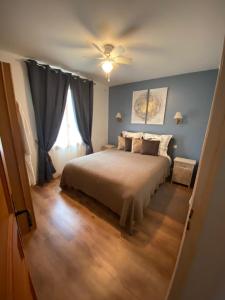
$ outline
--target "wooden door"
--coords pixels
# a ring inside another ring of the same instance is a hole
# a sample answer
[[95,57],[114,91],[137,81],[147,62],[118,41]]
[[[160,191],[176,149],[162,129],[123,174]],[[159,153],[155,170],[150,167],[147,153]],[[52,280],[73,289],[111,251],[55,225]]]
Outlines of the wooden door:
[[186,226],[190,230],[184,232],[182,241],[175,269],[167,297],[168,300],[205,299],[225,299],[224,283],[225,267],[224,259],[225,247],[225,148],[225,42],[215,92],[200,161],[199,168],[192,196],[191,204],[188,216],[186,222]]
[[[0,62],[0,105],[1,109],[0,114],[1,114],[0,121],[0,138],[1,138],[5,161],[7,168],[10,185],[10,189],[13,205],[16,211],[25,211],[25,214],[21,214],[18,218],[18,222],[22,233],[26,233],[31,229],[36,227],[35,219],[28,177],[25,163],[24,152],[17,114],[15,97],[10,67],[11,64]],[[27,218],[28,214],[29,214],[32,221],[32,226],[30,226],[29,218]]]
[[11,204],[9,206],[10,197],[9,188],[7,184],[7,177],[5,173],[3,161],[0,151],[0,299],[9,300],[31,300],[36,299],[36,297],[27,267],[25,261],[21,239],[20,234],[15,216],[13,213]]

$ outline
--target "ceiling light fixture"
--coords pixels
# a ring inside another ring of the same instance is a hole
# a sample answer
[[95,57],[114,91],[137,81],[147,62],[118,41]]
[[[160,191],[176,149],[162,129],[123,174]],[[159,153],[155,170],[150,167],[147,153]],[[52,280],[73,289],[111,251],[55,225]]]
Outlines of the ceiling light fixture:
[[106,75],[108,82],[110,82],[110,74],[113,69],[114,65],[113,67],[113,62],[110,60],[105,60],[101,65],[102,68]]
[[115,46],[111,44],[106,44],[102,46],[102,47],[95,43],[91,43],[97,51],[101,54],[101,56],[96,58],[96,59],[101,60],[100,66],[105,74],[108,82],[110,82],[110,77],[112,70],[116,67],[114,66],[120,65],[122,64],[127,65],[131,64],[132,60],[132,59],[122,55],[125,51],[124,47],[122,46]]

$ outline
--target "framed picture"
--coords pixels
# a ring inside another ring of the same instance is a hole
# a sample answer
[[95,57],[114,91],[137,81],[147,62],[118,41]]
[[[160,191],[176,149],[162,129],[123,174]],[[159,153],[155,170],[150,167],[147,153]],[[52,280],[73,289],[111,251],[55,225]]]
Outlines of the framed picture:
[[162,88],[152,89],[146,90],[134,91],[133,93],[132,104],[131,123],[136,124],[151,124],[162,125],[164,122],[165,111],[167,98],[167,92],[169,88],[166,87]]
[[141,90],[139,91],[134,91],[133,93],[132,106],[131,123],[141,124],[145,124],[146,119],[146,115],[147,101],[148,90]]
[[168,88],[166,87],[164,88],[150,89],[149,92],[148,97],[146,121],[146,124],[161,124],[161,126],[164,122],[165,110],[166,106],[167,94]]

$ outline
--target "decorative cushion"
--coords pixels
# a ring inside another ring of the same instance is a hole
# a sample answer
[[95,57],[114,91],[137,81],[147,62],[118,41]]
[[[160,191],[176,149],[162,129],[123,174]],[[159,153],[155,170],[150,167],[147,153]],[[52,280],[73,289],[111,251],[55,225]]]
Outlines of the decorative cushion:
[[148,133],[144,133],[143,136],[144,139],[147,140],[160,140],[159,151],[158,155],[168,157],[167,150],[168,152],[168,146],[170,141],[173,136],[174,135],[161,135]]
[[131,151],[132,143],[132,138],[126,137],[125,138],[125,145],[124,150],[127,151]]
[[158,156],[159,147],[160,141],[156,140],[142,140],[142,144],[141,153],[144,154],[149,155]]
[[136,153],[141,153],[142,143],[142,139],[137,138],[133,138],[132,141],[132,147],[131,152]]
[[122,131],[122,135],[123,137],[136,138],[142,138],[143,136],[143,132],[136,132]]
[[125,138],[120,136],[118,136],[118,150],[124,150],[125,148]]

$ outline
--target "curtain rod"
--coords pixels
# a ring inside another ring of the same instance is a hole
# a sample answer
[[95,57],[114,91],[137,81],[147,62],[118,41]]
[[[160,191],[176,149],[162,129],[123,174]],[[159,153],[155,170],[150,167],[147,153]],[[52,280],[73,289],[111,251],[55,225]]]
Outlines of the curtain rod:
[[93,84],[96,85],[96,82],[92,79],[88,79],[90,78],[80,75],[79,73],[77,74],[72,71],[70,71],[60,67],[51,65],[52,64],[48,64],[44,62],[43,62],[33,59],[27,59],[27,61],[35,61],[38,65],[42,67],[49,66],[54,70],[54,69],[57,70],[57,69],[62,71],[63,72],[70,73],[73,75],[71,76],[76,76],[81,78],[84,79],[91,81],[93,81]]

